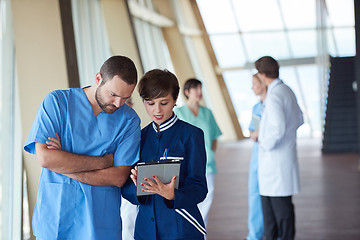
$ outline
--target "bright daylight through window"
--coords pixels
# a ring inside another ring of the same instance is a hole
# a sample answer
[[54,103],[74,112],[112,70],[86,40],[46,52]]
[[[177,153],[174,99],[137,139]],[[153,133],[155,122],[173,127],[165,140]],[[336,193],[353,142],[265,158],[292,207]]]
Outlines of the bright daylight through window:
[[[251,75],[255,73],[253,61],[265,55],[269,55],[280,61],[280,78],[293,89],[304,113],[305,123],[299,130],[299,136],[321,136],[327,90],[327,75],[320,69],[328,67],[328,57],[355,56],[354,4],[353,0],[328,0],[324,1],[316,0],[291,1],[285,0],[197,0],[199,8],[219,65],[219,70],[223,75],[238,117],[241,126],[245,136],[249,135],[248,127],[251,119],[251,113],[252,107],[258,100],[251,90]],[[319,61],[319,57],[322,53],[327,56],[326,62]],[[325,24],[321,26],[320,17],[324,20]],[[323,35],[326,41],[320,41]],[[320,33],[319,29],[326,29]]]

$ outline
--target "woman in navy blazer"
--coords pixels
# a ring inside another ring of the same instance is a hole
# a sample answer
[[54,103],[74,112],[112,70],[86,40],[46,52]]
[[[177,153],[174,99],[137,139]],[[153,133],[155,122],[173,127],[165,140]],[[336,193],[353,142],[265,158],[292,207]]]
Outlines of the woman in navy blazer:
[[166,70],[155,69],[146,73],[139,82],[139,92],[148,114],[154,120],[141,131],[141,139],[140,162],[146,162],[178,159],[181,163],[178,189],[175,189],[175,175],[170,183],[164,184],[155,176],[151,179],[145,179],[147,183],[145,192],[154,193],[151,195],[136,197],[136,184],[137,172],[136,168],[132,170],[131,178],[134,182],[128,181],[123,190],[123,196],[134,204],[139,205],[139,209],[136,221],[134,239],[139,240],[144,239],[149,240],[162,239],[171,240],[180,239],[193,240],[204,239],[206,232],[203,220],[197,205],[205,199],[207,192],[205,173],[206,167],[206,157],[204,141],[204,136],[202,130],[177,118],[173,111],[179,92],[179,84],[175,75]]

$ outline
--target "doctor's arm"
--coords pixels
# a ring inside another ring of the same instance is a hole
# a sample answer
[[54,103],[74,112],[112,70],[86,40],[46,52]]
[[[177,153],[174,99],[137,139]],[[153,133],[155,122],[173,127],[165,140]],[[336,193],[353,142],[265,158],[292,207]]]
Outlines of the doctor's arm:
[[51,149],[46,144],[35,142],[36,155],[41,167],[46,168],[52,171],[62,174],[69,174],[74,173],[91,171],[103,169],[108,168],[113,166],[114,159],[112,154],[108,154],[101,157],[83,155],[75,154],[64,151],[61,150],[61,146],[59,149]]
[[111,186],[122,187],[126,182],[130,174],[130,169],[131,171],[132,166],[115,166],[117,167],[112,167],[104,169],[93,171],[84,172],[71,174],[64,174],[64,175],[69,177],[80,182],[91,185],[100,186]]
[[268,151],[272,150],[281,140],[285,134],[285,114],[287,114],[283,111],[282,104],[282,99],[277,95],[273,95],[271,99],[268,99],[266,107],[267,117],[264,121],[268,121],[262,126],[266,126],[266,134],[264,134],[259,143],[262,148]]
[[[62,174],[80,182],[91,185],[102,186],[116,186],[121,187],[127,180],[131,170],[131,166],[123,166],[113,167],[113,154],[109,154],[102,157],[93,157],[89,156],[72,154],[61,150],[61,146],[60,139],[51,138],[47,141],[47,145],[42,144],[37,147],[42,154],[41,156],[45,158],[44,154],[45,155],[49,155],[53,158],[61,161],[54,161],[49,165],[53,166],[47,168],[51,170]],[[97,161],[102,158],[111,158],[111,166],[103,169],[89,169],[88,165],[92,164],[91,160]],[[64,167],[65,163],[69,169],[70,164],[73,169],[75,164],[80,164],[80,161],[83,168],[87,168],[90,170],[85,170],[77,172],[60,172],[59,169]],[[68,160],[73,157],[72,161]],[[57,168],[53,167],[57,165]],[[42,167],[44,164],[42,162]]]
[[[86,184],[97,186],[114,186],[121,187],[125,184],[129,177],[132,166],[113,166],[108,168],[91,171],[87,171],[75,173],[67,173],[63,175],[67,176],[73,179]],[[61,143],[59,138],[57,136],[57,139],[53,138],[49,138],[49,141],[47,141],[47,147],[50,151],[57,150],[61,149]],[[124,151],[121,151],[127,154],[130,150],[126,152],[126,147],[134,148],[132,143],[128,144],[122,145]],[[134,133],[135,138],[128,138],[130,142],[134,139],[137,143],[139,132]],[[132,150],[132,151],[136,156],[136,150]],[[113,154],[109,154],[112,158],[114,161]],[[139,146],[136,148],[137,150]]]

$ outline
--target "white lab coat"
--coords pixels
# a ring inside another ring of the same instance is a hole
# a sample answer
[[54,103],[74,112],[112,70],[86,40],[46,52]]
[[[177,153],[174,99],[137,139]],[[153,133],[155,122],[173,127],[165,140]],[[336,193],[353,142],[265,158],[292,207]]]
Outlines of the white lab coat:
[[296,146],[296,130],[304,123],[302,113],[297,103],[296,97],[291,89],[280,80],[276,79],[268,86],[268,90],[264,106],[264,111],[260,122],[259,135],[259,150],[258,171],[260,195],[273,197],[286,196],[290,196],[300,191],[299,174],[299,170]]

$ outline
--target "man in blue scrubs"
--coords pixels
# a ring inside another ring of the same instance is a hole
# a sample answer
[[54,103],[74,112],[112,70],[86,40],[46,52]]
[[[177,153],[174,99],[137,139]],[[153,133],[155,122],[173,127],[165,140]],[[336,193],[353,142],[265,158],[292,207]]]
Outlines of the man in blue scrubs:
[[129,58],[122,56],[114,56],[106,60],[96,77],[96,81],[94,85],[84,88],[75,88],[53,91],[46,96],[38,111],[24,149],[28,152],[36,155],[42,168],[37,199],[33,217],[33,232],[38,239],[121,239],[121,219],[120,215],[121,195],[121,186],[127,181],[132,165],[138,160],[140,137],[140,120],[134,110],[124,103],[130,98],[137,82],[137,72],[134,64]]

